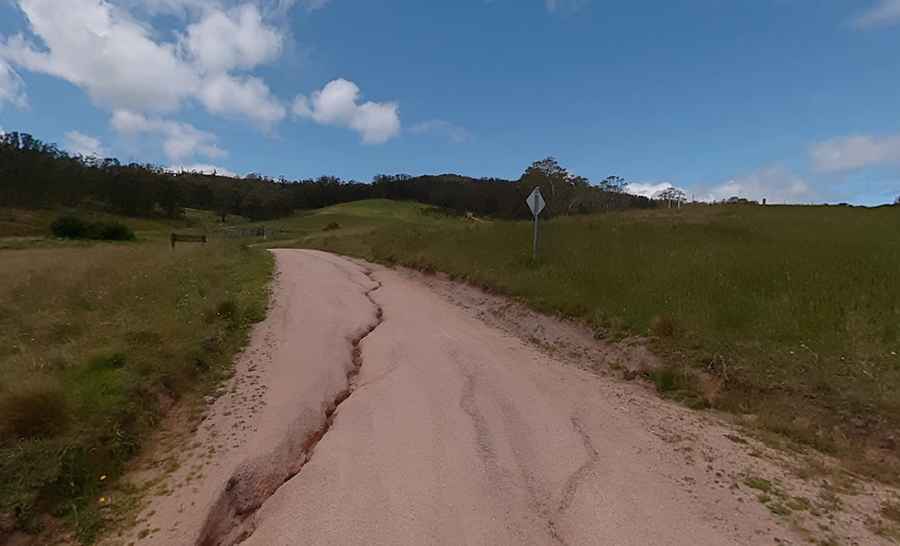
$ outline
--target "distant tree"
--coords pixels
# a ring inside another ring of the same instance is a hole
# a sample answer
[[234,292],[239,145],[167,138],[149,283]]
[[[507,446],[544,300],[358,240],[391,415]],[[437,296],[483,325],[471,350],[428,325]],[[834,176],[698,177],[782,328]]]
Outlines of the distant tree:
[[900,205],[900,195],[898,195],[894,202],[895,205]]
[[590,182],[587,178],[580,176],[570,176],[570,183],[576,188],[581,189],[585,189],[590,187]]
[[25,133],[0,133],[0,207],[85,207],[134,216],[181,216],[186,208],[214,210],[223,222],[232,214],[260,220],[266,220],[291,214],[295,210],[318,208],[350,201],[372,198],[415,201],[465,213],[506,218],[530,218],[525,198],[535,186],[540,187],[547,202],[547,215],[591,213],[609,209],[646,208],[657,206],[651,199],[617,192],[625,181],[619,177],[609,177],[601,183],[592,184],[587,178],[571,174],[552,157],[537,161],[516,181],[491,178],[477,179],[456,174],[429,175],[413,177],[405,174],[377,175],[370,185],[327,176],[316,179],[289,180],[284,177],[273,178],[257,173],[237,177],[191,171],[173,172],[156,165],[132,163],[125,165],[113,158],[72,157],[52,144],[45,143]]
[[551,217],[572,212],[575,207],[581,202],[577,189],[589,187],[588,181],[582,177],[573,176],[552,157],[548,157],[542,160],[537,161],[527,168],[520,179],[521,194],[523,198],[536,187],[540,188],[546,202],[546,214]]
[[725,204],[757,204],[759,202],[742,197],[737,196],[733,196],[724,201]]
[[609,176],[600,183],[599,186],[602,190],[612,192],[619,193],[624,192],[627,184],[623,177],[612,175],[614,176]]
[[662,201],[666,203],[669,208],[680,206],[683,203],[687,202],[687,197],[684,191],[671,186],[658,192],[653,196],[655,200]]
[[170,218],[176,218],[182,211],[179,205],[184,202],[182,191],[182,185],[178,184],[177,180],[173,177],[165,177],[161,185],[161,190],[158,195],[157,199],[166,216]]
[[561,166],[554,157],[549,157],[535,162],[525,170],[520,180],[523,197],[532,191],[534,187],[539,187],[546,201],[546,215],[555,216],[567,210],[569,203],[564,203],[567,188],[570,184],[570,176],[567,170]]
[[558,160],[551,156],[533,163],[525,172],[526,175],[535,173],[551,179],[562,180],[566,180],[570,177],[568,171],[559,164]]

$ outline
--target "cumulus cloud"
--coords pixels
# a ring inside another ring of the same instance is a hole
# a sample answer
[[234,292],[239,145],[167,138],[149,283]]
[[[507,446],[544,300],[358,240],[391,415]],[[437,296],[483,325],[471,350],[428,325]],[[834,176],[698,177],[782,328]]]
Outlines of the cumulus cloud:
[[192,13],[202,12],[211,9],[219,8],[221,5],[218,0],[126,0],[129,7],[138,8],[152,14],[172,14],[180,16],[186,16]]
[[873,6],[853,18],[851,22],[852,26],[858,29],[865,29],[880,26],[889,26],[900,22],[900,0],[877,0]]
[[585,5],[590,0],[544,0],[545,6],[548,12],[553,13],[563,10],[576,11]]
[[320,9],[326,6],[331,0],[301,0],[301,4],[309,11]]
[[210,113],[244,117],[265,125],[270,125],[283,119],[286,114],[286,110],[279,100],[273,96],[263,81],[255,77],[237,78],[224,73],[206,80],[198,95],[201,101]]
[[267,1],[263,0],[268,12],[283,14],[288,12],[298,3],[305,9],[310,12],[323,8],[330,3],[330,0],[269,0]]
[[19,75],[6,63],[0,58],[0,110],[5,103],[9,103],[18,108],[23,108],[27,106],[27,99],[24,84]]
[[460,126],[444,120],[435,119],[418,123],[412,126],[409,130],[411,133],[419,135],[430,134],[435,134],[447,138],[450,142],[459,144],[469,141],[472,136],[468,130]]
[[[0,39],[0,103],[25,104],[24,85],[13,67],[58,77],[83,89],[97,106],[112,113],[111,125],[123,134],[159,137],[166,155],[179,161],[194,152],[211,158],[223,153],[215,144],[215,137],[190,125],[172,120],[173,114],[194,103],[213,115],[248,120],[267,129],[286,118],[290,110],[252,70],[281,56],[286,34],[271,22],[296,6],[312,10],[323,7],[328,0],[67,0],[63,10],[57,0],[14,0],[27,20],[27,31]],[[293,113],[321,124],[345,127],[358,131],[365,143],[383,143],[397,135],[401,129],[397,103],[362,101],[359,88],[348,80],[335,80],[308,98],[299,96],[294,104]],[[184,26],[167,37],[151,25],[161,13],[184,18]],[[459,131],[451,131],[450,139],[462,138]]]
[[878,165],[894,163],[900,163],[900,135],[879,137],[863,135],[848,136],[836,138],[813,144],[810,149],[810,158],[815,169],[820,172],[830,173],[851,171]]
[[293,113],[298,117],[312,120],[319,124],[350,128],[356,131],[362,136],[363,142],[370,144],[378,144],[386,142],[398,134],[401,128],[398,105],[393,102],[371,102],[359,103],[361,95],[359,87],[353,82],[343,79],[338,79],[328,83],[322,90],[316,91],[309,97],[301,95],[296,98],[293,105]]
[[158,43],[152,39],[149,30],[103,0],[68,0],[65,10],[55,0],[19,0],[19,5],[28,20],[33,34],[41,39],[47,49],[40,49],[20,34],[12,37],[0,47],[0,56],[29,70],[62,78],[84,89],[97,104],[109,107],[142,110],[170,111],[176,109],[185,98],[191,95],[198,84],[197,74],[189,65],[178,58],[174,44]]
[[735,196],[759,201],[766,198],[770,203],[790,203],[805,202],[814,198],[814,193],[805,179],[780,166],[773,166],[761,169],[747,175],[731,179],[706,189],[701,199],[707,201],[714,201],[726,199]]
[[169,166],[166,170],[173,173],[181,173],[185,172],[190,173],[196,173],[229,177],[239,177],[236,173],[228,169],[208,164],[193,164],[189,165],[175,165]]
[[118,110],[113,113],[111,124],[116,131],[126,136],[154,135],[161,138],[163,150],[168,158],[174,162],[179,162],[188,157],[198,154],[212,158],[223,157],[227,153],[215,144],[216,137],[212,134],[198,129],[189,124],[156,118],[149,118],[141,114],[125,110]]
[[75,130],[67,132],[64,136],[64,148],[73,154],[89,157],[105,157],[106,151],[99,139],[90,136]]
[[169,14],[184,17],[210,10],[220,9],[226,9],[233,6],[251,3],[259,8],[260,12],[267,16],[282,17],[286,15],[298,4],[310,12],[325,7],[331,0],[120,0],[133,8],[139,9],[152,14]]
[[211,10],[198,22],[188,26],[181,43],[188,56],[205,72],[218,74],[234,69],[249,69],[278,57],[283,47],[283,37],[278,31],[264,24],[260,13],[256,7],[249,3],[227,11]]
[[635,195],[651,198],[659,192],[674,186],[670,182],[644,183],[634,182],[626,185],[625,190],[628,193]]
[[66,9],[60,9],[56,0],[19,0],[19,5],[28,20],[32,34],[42,42],[43,49],[20,33],[0,45],[0,57],[29,70],[59,77],[84,89],[98,106],[111,110],[160,113],[177,111],[188,99],[196,99],[212,113],[239,116],[264,125],[280,121],[286,114],[286,110],[261,79],[233,74],[232,70],[248,70],[276,58],[282,50],[283,37],[278,31],[264,23],[257,7],[248,4],[227,10],[207,1],[189,2],[169,0],[166,6],[204,6],[199,21],[189,26],[177,41],[169,43],[158,41],[150,27],[135,20],[130,13],[107,0],[67,0]]

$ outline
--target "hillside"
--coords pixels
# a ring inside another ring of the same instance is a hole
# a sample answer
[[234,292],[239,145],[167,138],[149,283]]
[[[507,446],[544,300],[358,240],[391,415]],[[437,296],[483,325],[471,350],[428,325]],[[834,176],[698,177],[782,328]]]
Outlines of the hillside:
[[594,184],[582,177],[571,174],[552,158],[537,161],[527,168],[518,180],[479,179],[453,174],[435,176],[377,175],[371,183],[343,180],[333,176],[292,180],[282,177],[277,179],[253,173],[243,177],[194,172],[173,172],[157,165],[132,163],[124,164],[113,158],[102,159],[71,155],[26,133],[8,132],[0,135],[0,207],[25,209],[70,207],[142,218],[182,219],[185,209],[207,210],[221,217],[235,215],[254,220],[268,220],[290,216],[295,210],[310,210],[340,203],[376,198],[427,203],[463,214],[469,212],[506,218],[525,218],[530,215],[522,200],[535,187],[542,187],[547,198],[547,216],[567,215],[626,208],[651,208],[657,204],[649,199],[624,193],[625,181],[619,177],[609,177]]

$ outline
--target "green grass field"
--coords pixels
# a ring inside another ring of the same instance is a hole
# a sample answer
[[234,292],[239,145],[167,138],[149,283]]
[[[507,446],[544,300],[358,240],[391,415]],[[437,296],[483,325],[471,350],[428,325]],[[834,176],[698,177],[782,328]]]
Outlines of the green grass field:
[[[426,214],[427,208],[416,204],[371,201],[339,206],[279,222],[280,229],[293,230],[296,236],[278,245],[315,247],[383,262],[436,270],[522,299],[537,309],[587,321],[601,337],[647,336],[668,367],[653,376],[661,390],[692,405],[716,408],[744,416],[759,430],[773,432],[844,458],[853,469],[890,481],[900,480],[896,434],[900,425],[900,208],[704,206],[562,218],[543,223],[540,260],[531,261],[531,223],[525,222],[485,221]],[[323,230],[332,221],[340,224],[339,229]]]
[[0,250],[0,504],[0,515],[13,518],[19,528],[38,532],[44,513],[68,522],[80,538],[90,542],[102,524],[102,492],[114,484],[129,458],[137,453],[166,408],[179,399],[197,400],[227,374],[235,352],[244,344],[250,325],[265,316],[272,261],[268,252],[244,248],[240,242],[214,239],[207,245],[179,245],[173,253],[166,238],[171,228],[203,230],[204,215],[195,211],[185,222],[152,221],[117,218],[138,230],[138,241],[127,243],[93,243],[44,239],[53,211],[6,211],[6,237],[12,232],[31,237]]

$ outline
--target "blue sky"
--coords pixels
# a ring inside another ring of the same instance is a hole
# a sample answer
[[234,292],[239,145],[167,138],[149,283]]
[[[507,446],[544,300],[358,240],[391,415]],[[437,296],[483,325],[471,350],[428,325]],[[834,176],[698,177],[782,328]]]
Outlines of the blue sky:
[[900,0],[685,0],[680,2],[575,0],[460,0],[456,2],[323,0],[0,0],[0,129],[27,131],[76,153],[110,155],[123,160],[300,178],[329,174],[365,181],[380,173],[444,173],[515,178],[533,161],[552,154],[572,171],[595,181],[614,173],[626,178],[635,192],[651,193],[670,183],[704,199],[739,195],[779,202],[885,203],[900,194]]

